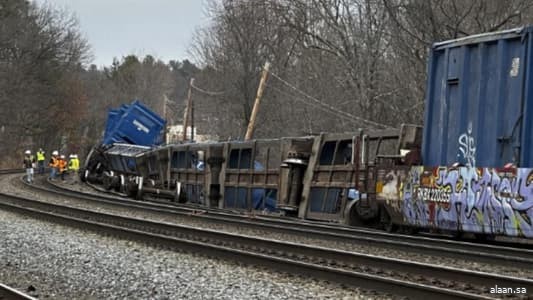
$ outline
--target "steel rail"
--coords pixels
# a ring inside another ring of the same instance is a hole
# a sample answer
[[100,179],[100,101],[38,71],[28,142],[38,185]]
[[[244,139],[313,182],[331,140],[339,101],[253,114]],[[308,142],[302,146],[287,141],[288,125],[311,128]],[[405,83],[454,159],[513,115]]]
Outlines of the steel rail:
[[25,169],[0,169],[0,174],[3,175],[19,173],[25,172]]
[[[0,193],[0,206],[5,209],[48,220],[100,232],[110,232],[119,236],[172,247],[196,253],[200,252],[206,254],[242,262],[269,267],[275,266],[275,269],[330,280],[341,283],[398,295],[417,298],[430,296],[434,299],[492,299],[487,295],[481,295],[479,289],[472,293],[446,288],[411,282],[407,280],[370,274],[365,274],[369,270],[355,271],[356,267],[362,264],[397,272],[413,272],[421,278],[430,274],[444,280],[464,281],[469,284],[485,286],[495,284],[529,288],[533,289],[533,281],[524,279],[458,269],[437,267],[430,265],[330,249],[231,234],[171,224],[163,224],[144,220],[118,216],[47,203],[6,194]],[[352,266],[352,268],[339,268],[339,264]],[[258,248],[264,248],[262,253],[257,253]],[[219,242],[205,242],[207,240],[215,240]],[[316,257],[323,263],[316,263]],[[315,258],[306,260],[301,257]],[[285,252],[285,257],[278,253]],[[239,249],[234,245],[242,245]],[[228,242],[234,246],[227,246]],[[196,237],[194,241],[191,237]]]
[[4,284],[0,283],[0,300],[36,300],[36,298],[30,296],[22,292],[15,289]]
[[79,193],[53,184],[54,189],[32,185],[28,186],[44,192],[52,193],[99,203],[103,203],[113,206],[146,211],[172,217],[179,216],[213,223],[244,226],[250,228],[288,234],[304,235],[311,238],[336,242],[347,242],[380,247],[393,250],[408,251],[440,257],[444,256],[450,258],[468,260],[483,263],[515,267],[519,265],[524,268],[533,268],[533,250],[440,239],[421,236],[413,236],[387,233],[382,231],[303,222],[292,222],[259,216],[253,217],[205,210],[185,208],[168,205],[164,205],[114,197],[107,197],[84,192]]

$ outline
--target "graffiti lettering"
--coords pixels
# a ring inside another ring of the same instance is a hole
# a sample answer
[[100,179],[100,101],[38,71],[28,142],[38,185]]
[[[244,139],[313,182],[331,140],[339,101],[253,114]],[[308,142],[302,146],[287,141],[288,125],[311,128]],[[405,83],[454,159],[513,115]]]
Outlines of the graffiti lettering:
[[[516,173],[501,173],[489,168],[478,169],[472,167],[424,169],[424,167],[412,167],[403,189],[403,203],[402,210],[406,221],[414,225],[426,227],[432,226],[447,230],[461,230],[467,232],[493,234],[502,234],[510,236],[522,236],[533,238],[533,168],[522,168],[516,169]],[[430,187],[422,185],[420,174],[430,174],[434,186]],[[447,205],[434,205],[437,203],[447,203]]]
[[448,203],[450,200],[450,193],[443,189],[432,188],[422,187],[417,190],[417,197],[424,200],[425,201],[432,201],[437,202]]
[[466,162],[466,166],[473,167],[475,167],[475,162],[476,164],[475,157],[476,153],[475,140],[473,136],[472,135],[472,123],[470,122],[468,126],[467,132],[461,135],[460,136],[458,141],[460,146],[459,149],[462,154],[463,157]]

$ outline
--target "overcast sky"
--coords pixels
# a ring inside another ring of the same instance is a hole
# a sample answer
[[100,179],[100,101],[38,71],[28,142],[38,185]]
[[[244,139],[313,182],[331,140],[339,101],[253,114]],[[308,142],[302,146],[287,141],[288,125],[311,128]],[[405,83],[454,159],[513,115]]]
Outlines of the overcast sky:
[[64,8],[75,13],[79,20],[81,30],[90,43],[94,58],[93,63],[99,66],[111,64],[113,57],[121,58],[123,56],[131,53],[142,56],[150,54],[166,62],[171,59],[182,60],[186,58],[193,59],[187,54],[195,28],[208,24],[209,19],[205,17],[205,11],[204,7],[206,0],[35,0],[38,4],[49,3],[58,8]]

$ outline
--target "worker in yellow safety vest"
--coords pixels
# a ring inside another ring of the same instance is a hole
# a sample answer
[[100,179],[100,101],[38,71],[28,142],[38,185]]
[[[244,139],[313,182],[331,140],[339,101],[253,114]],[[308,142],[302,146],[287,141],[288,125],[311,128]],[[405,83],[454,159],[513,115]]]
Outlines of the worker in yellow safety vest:
[[80,163],[77,154],[72,154],[69,156],[69,160],[68,167],[69,173],[72,172],[72,183],[76,183],[77,181],[77,174],[79,169],[79,165]]
[[68,166],[68,170],[70,171],[77,172],[79,169],[79,160],[77,154],[72,154],[68,157],[70,158]]
[[39,174],[43,174],[44,172],[45,152],[41,149],[43,148],[39,148],[39,149],[36,154],[37,158],[38,168],[38,172]]

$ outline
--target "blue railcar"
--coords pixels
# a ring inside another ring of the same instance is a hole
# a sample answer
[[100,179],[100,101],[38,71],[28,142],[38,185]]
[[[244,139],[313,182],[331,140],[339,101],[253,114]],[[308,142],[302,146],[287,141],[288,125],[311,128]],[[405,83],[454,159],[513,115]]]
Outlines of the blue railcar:
[[476,35],[433,44],[429,60],[422,157],[425,166],[449,166],[456,163],[466,166],[487,167],[502,167],[508,163],[527,168],[533,167],[533,154],[530,150],[533,142],[533,26],[498,32]]
[[115,143],[125,143],[145,146],[160,145],[163,141],[163,132],[166,123],[165,120],[152,111],[137,100],[129,105],[123,105],[118,109],[109,111],[108,120],[104,136],[103,145],[109,145]]
[[[137,169],[135,162],[133,158],[126,149],[141,149],[146,152],[153,147],[159,145],[163,142],[163,137],[164,129],[166,124],[165,120],[136,100],[130,104],[123,104],[119,108],[110,110],[109,112],[102,143],[91,150],[80,173],[82,181],[88,180],[100,183],[104,181],[108,186],[112,186],[118,177],[114,175],[114,171],[119,173],[132,175]],[[119,156],[120,151],[124,151],[124,160],[112,159]],[[122,144],[119,148],[116,144]],[[122,184],[121,189],[124,183],[122,179]],[[111,148],[113,152],[109,152]]]
[[106,141],[110,140],[115,127],[116,127],[117,123],[120,119],[127,109],[129,105],[125,104],[123,104],[120,108],[116,109],[110,109],[108,113],[108,116],[103,140]]
[[429,61],[425,120],[422,148],[422,165],[411,168],[403,184],[401,210],[403,221],[412,226],[478,234],[482,236],[506,235],[533,238],[533,226],[530,221],[533,214],[533,188],[530,184],[533,174],[533,154],[531,150],[533,139],[533,26],[504,31],[477,35],[433,44]]

